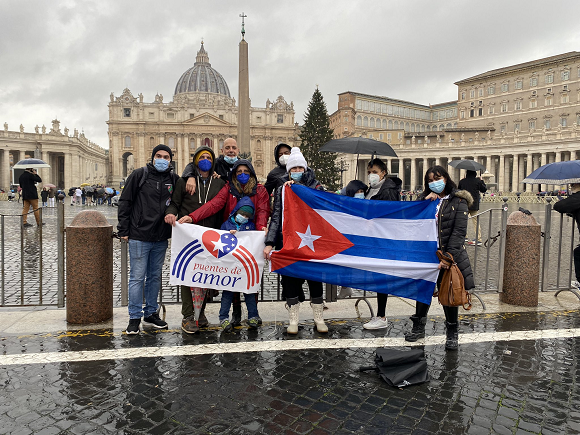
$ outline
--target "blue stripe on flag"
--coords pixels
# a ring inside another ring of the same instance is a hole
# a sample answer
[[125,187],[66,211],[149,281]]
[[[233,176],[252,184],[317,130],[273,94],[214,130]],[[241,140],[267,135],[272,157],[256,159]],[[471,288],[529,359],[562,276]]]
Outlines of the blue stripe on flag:
[[317,190],[295,184],[290,187],[295,194],[309,206],[315,210],[324,210],[340,212],[368,219],[382,218],[397,219],[407,219],[411,220],[422,219],[434,219],[436,209],[437,201],[369,201]]
[[397,240],[385,239],[344,234],[344,236],[355,245],[339,253],[341,254],[362,257],[393,260],[426,263],[439,263],[438,257],[436,256],[437,242],[433,241],[419,241]]
[[426,280],[405,278],[388,275],[324,263],[315,263],[299,261],[277,271],[282,275],[339,285],[402,297],[429,304],[431,303],[435,287],[435,283]]

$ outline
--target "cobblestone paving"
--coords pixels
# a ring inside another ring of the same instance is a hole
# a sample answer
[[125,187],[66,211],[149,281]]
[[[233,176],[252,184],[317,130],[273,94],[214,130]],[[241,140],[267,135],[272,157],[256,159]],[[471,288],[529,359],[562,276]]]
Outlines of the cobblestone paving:
[[[39,305],[40,261],[39,231],[35,226],[21,232],[19,225],[20,217],[5,216],[5,223],[5,305]],[[42,248],[42,304],[57,304],[57,286],[56,209],[44,208],[43,213],[43,220],[47,224],[43,227]],[[557,244],[559,236],[559,214],[553,211],[552,220],[553,226],[550,259],[549,286],[555,288],[557,272],[560,272],[560,285],[566,285],[568,281],[570,243],[569,238],[572,222],[569,218],[565,218],[563,230],[562,264],[557,268],[558,251]],[[67,203],[65,207],[65,225],[69,224],[77,213],[83,210],[97,210],[103,213],[116,232],[117,208],[104,205],[97,207],[72,207]],[[120,242],[114,239],[114,260],[113,264],[114,284],[114,306],[121,306],[121,293]],[[499,243],[495,242],[490,249],[490,259],[488,277],[488,292],[497,290],[498,263]],[[170,251],[168,248],[167,257],[163,271],[163,302],[179,302],[179,292],[177,287],[168,286],[169,276],[169,261]],[[476,291],[485,290],[486,250],[478,247],[476,273]],[[265,272],[264,277],[264,285],[263,300],[279,300],[277,281],[278,275]],[[0,215],[17,215],[21,210],[21,204],[14,202],[0,201]],[[543,224],[545,206],[541,204],[523,204],[531,210],[538,221]],[[495,237],[500,227],[500,211],[494,211],[491,235]],[[480,224],[484,239],[488,233],[488,214],[482,216]],[[21,285],[21,243],[24,254],[24,286]],[[475,258],[475,247],[467,247],[473,265]],[[498,209],[499,204],[483,203],[482,210],[491,207]],[[510,213],[518,208],[519,204],[510,204]],[[363,293],[355,290],[355,295]],[[306,285],[304,291],[308,294]]]
[[[445,352],[442,345],[425,347],[431,381],[401,390],[389,387],[374,374],[358,372],[358,367],[372,363],[373,349],[355,348],[221,354],[198,356],[124,359],[67,363],[0,366],[0,433],[72,434],[105,433],[132,434],[425,434],[580,434],[580,393],[578,386],[580,347],[577,337],[564,339],[516,340],[462,344],[458,352]],[[210,343],[231,343],[308,338],[326,339],[305,325],[297,338],[286,337],[277,325],[267,324],[258,333],[240,329],[225,335],[213,329],[191,337],[176,331],[146,333],[133,337],[106,331],[80,332],[70,331],[62,334],[3,338],[0,342],[0,354],[12,354],[191,345]],[[579,328],[580,314],[572,312],[462,316],[460,329],[462,336],[475,332]],[[359,322],[332,322],[328,338],[401,337],[408,324],[407,319],[393,319],[393,325],[387,332],[362,330]],[[443,318],[431,318],[428,323],[428,335],[443,335]]]

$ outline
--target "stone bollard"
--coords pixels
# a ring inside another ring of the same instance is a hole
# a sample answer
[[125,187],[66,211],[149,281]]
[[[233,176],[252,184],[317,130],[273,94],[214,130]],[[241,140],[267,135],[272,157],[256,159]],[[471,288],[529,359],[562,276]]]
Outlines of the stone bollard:
[[517,210],[509,216],[507,221],[505,255],[503,279],[503,291],[500,295],[500,300],[508,304],[531,307],[538,305],[540,258],[541,227],[533,216]]
[[101,213],[97,211],[81,211],[66,229],[66,300],[67,322],[74,324],[89,324],[103,322],[112,318],[113,314],[113,250],[112,227]]

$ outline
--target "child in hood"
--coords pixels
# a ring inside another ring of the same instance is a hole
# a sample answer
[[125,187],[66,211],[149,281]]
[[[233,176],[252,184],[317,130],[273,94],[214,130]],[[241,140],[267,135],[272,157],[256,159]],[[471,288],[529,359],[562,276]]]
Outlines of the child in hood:
[[[227,219],[222,225],[220,229],[230,231],[233,235],[238,231],[252,231],[256,229],[253,219],[255,212],[254,205],[250,197],[246,196],[240,199]],[[233,328],[232,322],[229,321],[230,310],[235,293],[230,291],[224,290],[222,293],[221,305],[219,313],[219,319],[222,330],[229,333]],[[250,329],[257,329],[259,325],[259,316],[257,308],[257,294],[245,294],[244,297],[248,313],[248,325]]]

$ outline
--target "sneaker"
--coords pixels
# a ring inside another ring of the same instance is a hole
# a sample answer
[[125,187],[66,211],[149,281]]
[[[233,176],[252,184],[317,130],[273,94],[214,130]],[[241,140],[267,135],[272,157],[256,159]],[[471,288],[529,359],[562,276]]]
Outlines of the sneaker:
[[159,315],[156,313],[153,314],[143,319],[144,326],[146,325],[151,327],[155,329],[168,329],[168,326],[166,322],[160,319]]
[[232,325],[228,319],[223,319],[225,320],[221,321],[220,326],[224,332],[231,332],[233,328]]
[[477,244],[475,245],[479,246],[483,246],[483,243],[480,241],[479,241],[475,243]]
[[259,322],[257,317],[250,318],[247,322],[249,329],[253,330],[257,330],[259,326]]
[[37,224],[37,226],[41,226],[42,225],[43,226],[47,224],[44,222],[40,223],[42,224]]
[[476,242],[470,240],[470,241],[467,242],[467,245],[470,246],[475,246]]
[[388,323],[386,319],[384,320],[380,317],[372,317],[370,321],[364,324],[363,323],[363,328],[369,330],[373,330],[386,328],[388,327]]
[[261,326],[263,322],[261,318],[259,316],[255,318],[257,319],[258,322],[258,325]]
[[204,313],[201,313],[199,318],[198,320],[198,324],[197,324],[200,328],[203,327],[207,327],[209,326],[209,322],[207,318]]
[[23,226],[24,227],[32,227],[33,225],[27,222],[28,223],[24,223]]
[[139,334],[140,330],[140,327],[141,319],[130,319],[129,324],[126,330],[126,334],[130,335],[134,335]]
[[181,329],[185,332],[189,334],[194,334],[198,332],[199,332],[199,328],[197,324],[196,323],[194,316],[188,316],[182,320]]
[[232,321],[231,323],[232,327],[241,326],[241,306],[239,306],[233,308],[232,317]]

